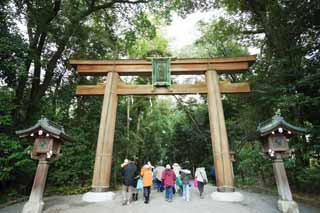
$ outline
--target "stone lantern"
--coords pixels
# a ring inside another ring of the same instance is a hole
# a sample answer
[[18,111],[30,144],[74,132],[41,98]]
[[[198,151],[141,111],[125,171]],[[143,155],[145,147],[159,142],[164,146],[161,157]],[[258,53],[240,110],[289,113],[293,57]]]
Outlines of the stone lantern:
[[262,141],[262,145],[264,154],[273,160],[273,168],[278,191],[279,196],[278,205],[279,210],[283,212],[300,212],[297,203],[293,200],[287,177],[283,161],[283,159],[288,157],[290,153],[289,144],[288,145],[289,138],[307,132],[304,128],[297,127],[285,121],[278,110],[275,116],[268,120],[259,124],[258,129],[257,129]]
[[33,148],[31,154],[31,158],[39,161],[31,193],[28,202],[24,206],[23,213],[41,213],[44,205],[43,198],[43,194],[44,190],[49,166],[49,162],[59,159],[61,144],[66,141],[74,141],[67,135],[66,135],[63,127],[45,118],[41,118],[35,125],[29,128],[24,130],[16,131],[16,133],[19,137],[24,138],[26,137],[34,140]]
[[170,68],[171,58],[167,57],[159,57],[157,58],[152,58],[152,82],[153,86],[160,87],[167,87],[171,85],[171,77]]

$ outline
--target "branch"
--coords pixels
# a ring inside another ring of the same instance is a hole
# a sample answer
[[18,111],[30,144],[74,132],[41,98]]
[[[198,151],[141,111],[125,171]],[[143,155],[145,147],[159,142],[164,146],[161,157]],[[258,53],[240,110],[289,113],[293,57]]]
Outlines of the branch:
[[180,103],[183,109],[186,113],[193,124],[196,128],[197,131],[202,138],[202,132],[197,121],[195,120],[189,110],[182,104],[183,102],[182,100],[175,95],[174,94],[175,99]]
[[[45,22],[47,26],[48,25],[49,25],[52,20],[57,16],[60,9],[61,1],[59,0],[55,0],[54,3],[53,7],[53,11],[52,15],[48,17],[47,21]],[[42,32],[44,33],[41,33],[39,42],[38,43],[37,48],[40,53],[41,53],[45,42],[45,40],[47,36],[47,32]]]
[[249,30],[241,31],[242,34],[256,34],[265,33],[265,30],[263,29],[259,29],[255,30]]
[[92,12],[99,11],[97,10],[109,8],[113,6],[114,4],[119,3],[130,4],[134,4],[147,3],[150,1],[146,0],[138,0],[134,1],[126,0],[116,0],[103,4],[95,6],[92,8]]

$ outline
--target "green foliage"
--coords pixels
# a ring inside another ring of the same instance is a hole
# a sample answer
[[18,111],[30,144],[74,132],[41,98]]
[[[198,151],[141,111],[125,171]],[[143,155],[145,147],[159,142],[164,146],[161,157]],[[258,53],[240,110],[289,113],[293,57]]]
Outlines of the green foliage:
[[[303,169],[301,173],[299,174],[297,178],[299,182],[298,187],[298,189],[302,191],[314,193],[318,193],[320,189],[320,181],[319,183],[320,175],[320,167],[318,166],[314,166],[316,167],[307,168]],[[313,187],[310,187],[311,186]]]
[[[12,132],[9,130],[12,124],[12,117],[11,112],[15,106],[13,102],[13,92],[5,87],[1,87],[0,94],[0,142],[1,140],[0,147],[0,184],[1,188],[6,188],[5,185],[20,184],[28,184],[31,178],[20,179],[18,178],[34,172],[34,165],[28,156],[27,152],[30,148],[25,141],[19,141],[16,136],[12,136]],[[20,185],[19,187],[25,190],[26,186]]]
[[239,38],[240,30],[238,26],[234,24],[230,23],[230,21],[222,18],[218,18],[220,19],[210,22],[212,23],[199,22],[200,30],[202,35],[195,43],[197,47],[205,49],[205,51],[208,57],[239,56],[248,55],[248,51],[241,42]]
[[[0,165],[0,183],[6,183],[11,182],[11,184],[16,183],[16,184],[27,183],[31,180],[31,178],[23,180],[18,178],[18,177],[27,175],[34,172],[35,168],[33,163],[28,154],[28,149],[30,152],[30,147],[25,148],[21,143],[24,143],[16,139],[18,138],[9,137],[3,134],[0,134],[0,141],[1,139],[0,148],[1,152]],[[4,185],[1,186],[4,187]]]
[[236,149],[239,154],[237,156],[237,162],[235,165],[234,172],[239,175],[238,183],[246,185],[250,185],[257,184],[255,185],[263,184],[270,183],[270,179],[273,180],[272,172],[271,161],[264,159],[261,153],[261,147],[257,145],[245,144],[240,149]]
[[[131,58],[143,58],[153,56],[167,56],[172,54],[168,51],[168,42],[159,31],[159,27],[163,26],[163,18],[167,21],[171,19],[172,10],[183,16],[195,10],[204,10],[214,6],[228,9],[226,17],[199,23],[201,36],[195,43],[186,47],[176,54],[180,57],[191,57],[236,56],[248,54],[248,47],[254,45],[262,50],[260,56],[249,72],[239,75],[222,75],[220,80],[241,81],[249,81],[252,87],[252,93],[247,95],[223,95],[223,101],[230,148],[235,152],[234,172],[238,184],[248,184],[274,186],[271,162],[262,157],[256,136],[256,128],[259,122],[271,117],[276,109],[280,108],[284,117],[291,122],[308,128],[310,136],[308,141],[299,137],[291,140],[290,145],[294,150],[294,157],[284,161],[292,186],[299,191],[319,192],[319,167],[309,168],[309,160],[319,158],[320,123],[319,118],[320,99],[319,88],[320,77],[319,8],[316,1],[238,1],[234,0],[204,1],[182,1],[178,0],[141,2],[133,4],[114,1],[36,1],[27,6],[27,1],[13,1],[7,0],[0,3],[0,187],[0,193],[14,196],[29,193],[36,165],[28,156],[33,141],[19,141],[14,134],[15,130],[29,127],[42,115],[63,125],[68,133],[75,138],[76,142],[62,145],[62,157],[51,165],[48,180],[48,193],[81,193],[88,190],[91,183],[100,118],[102,97],[75,97],[75,88],[77,84],[94,84],[104,82],[100,77],[78,78],[75,74],[75,70],[68,65],[70,57],[93,59],[100,59],[124,57]],[[117,113],[112,173],[112,187],[116,188],[121,181],[120,165],[125,158],[147,161],[169,163],[179,162],[190,168],[200,165],[208,167],[213,164],[206,98],[201,96],[197,98],[178,96],[171,99],[151,97],[119,97]],[[19,33],[16,23],[21,18],[27,21],[28,39]],[[150,78],[139,77],[123,79],[129,83],[142,84],[150,83]]]
[[130,57],[133,58],[145,58],[151,56],[167,56],[169,55],[168,50],[168,41],[158,35],[151,40],[145,39],[147,38],[142,38],[136,41],[136,42],[131,48],[130,47],[128,52]]

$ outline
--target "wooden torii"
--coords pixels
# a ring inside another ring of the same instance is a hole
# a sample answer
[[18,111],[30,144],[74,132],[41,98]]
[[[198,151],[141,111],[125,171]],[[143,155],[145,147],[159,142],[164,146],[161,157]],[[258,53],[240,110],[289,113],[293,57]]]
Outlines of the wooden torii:
[[107,76],[106,84],[90,85],[78,85],[76,94],[81,96],[86,95],[104,96],[103,101],[97,146],[92,185],[93,192],[103,192],[108,191],[110,184],[113,146],[116,117],[118,95],[164,95],[187,94],[207,94],[208,102],[209,119],[214,163],[216,174],[216,181],[219,192],[230,192],[234,191],[233,173],[223,109],[221,98],[221,93],[245,93],[250,92],[250,87],[248,83],[232,83],[224,81],[219,81],[219,74],[226,73],[240,73],[246,71],[249,67],[256,59],[255,55],[240,57],[207,58],[197,59],[178,59],[171,62],[171,75],[205,75],[207,81],[194,84],[174,84],[169,87],[153,87],[153,85],[129,85],[121,81],[120,76],[151,76],[152,70],[152,65],[150,61],[146,60],[133,60],[129,59],[107,60],[70,60],[71,64],[76,65],[77,70],[80,75],[103,76]]

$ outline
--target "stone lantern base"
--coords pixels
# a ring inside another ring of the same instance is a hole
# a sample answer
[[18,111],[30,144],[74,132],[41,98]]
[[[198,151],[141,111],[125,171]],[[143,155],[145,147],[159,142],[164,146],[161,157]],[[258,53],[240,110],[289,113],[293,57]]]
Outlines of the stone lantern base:
[[299,209],[297,203],[294,201],[278,200],[278,208],[281,212],[290,213],[299,213]]
[[43,208],[44,206],[44,202],[42,200],[38,201],[30,201],[30,200],[24,205],[22,213],[42,213]]

